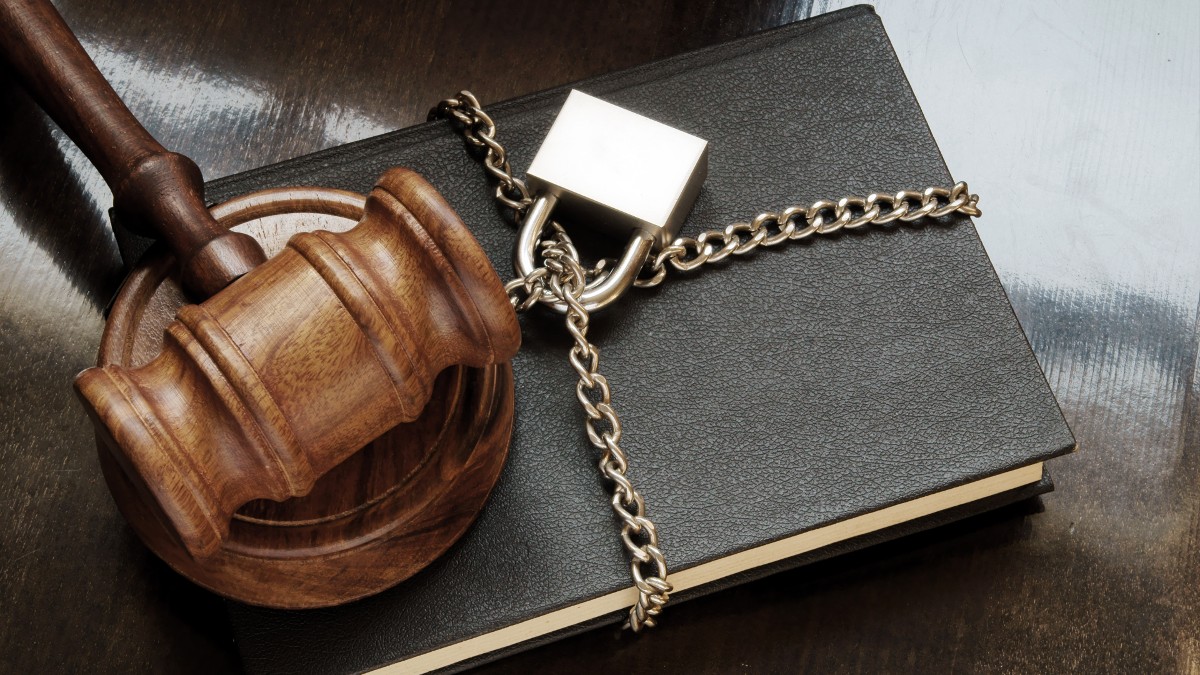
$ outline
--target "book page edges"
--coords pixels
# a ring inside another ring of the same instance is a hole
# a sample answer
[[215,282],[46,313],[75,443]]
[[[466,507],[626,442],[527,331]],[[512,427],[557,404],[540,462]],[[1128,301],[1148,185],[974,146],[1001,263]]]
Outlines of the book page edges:
[[[748,570],[773,563],[814,550],[1037,482],[1043,476],[1043,463],[1039,462],[1019,468],[781,539],[673,573],[668,577],[676,593],[693,588]],[[371,672],[387,675],[429,672],[631,607],[637,600],[637,589],[631,587],[564,608],[385,666]]]

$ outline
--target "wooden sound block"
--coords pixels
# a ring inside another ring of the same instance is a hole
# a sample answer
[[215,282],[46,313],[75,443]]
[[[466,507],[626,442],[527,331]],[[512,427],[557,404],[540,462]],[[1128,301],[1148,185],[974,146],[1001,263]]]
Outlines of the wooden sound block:
[[[432,397],[419,418],[393,428],[318,479],[308,494],[279,502],[255,499],[236,511],[227,536],[212,555],[194,556],[170,532],[153,501],[130,480],[109,451],[100,443],[101,469],[120,510],[145,544],[179,573],[218,594],[251,604],[280,608],[308,608],[335,605],[376,593],[403,581],[440,555],[463,534],[485,503],[506,459],[513,418],[513,378],[509,363],[481,368],[451,367],[437,376]],[[152,249],[127,279],[112,307],[101,345],[99,365],[143,366],[163,350],[163,331],[185,301],[170,253],[162,246]],[[212,208],[212,213],[223,226],[253,236],[269,256],[278,253],[293,234],[319,229],[342,233],[353,227],[363,214],[363,196],[331,189],[299,188],[251,193]]]

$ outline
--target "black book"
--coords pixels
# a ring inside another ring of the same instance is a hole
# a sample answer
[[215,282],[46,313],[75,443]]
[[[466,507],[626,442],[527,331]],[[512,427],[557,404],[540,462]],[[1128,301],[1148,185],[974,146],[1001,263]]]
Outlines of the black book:
[[[892,225],[785,245],[670,279],[656,290],[633,290],[612,308],[594,315],[590,337],[598,346],[623,424],[631,478],[644,495],[670,565],[674,602],[1050,490],[1043,462],[1076,446],[969,218],[949,217],[933,222]],[[561,316],[535,311],[522,317],[524,346],[513,364],[516,380],[516,423],[508,463],[480,518],[445,556],[411,579],[380,595],[335,608],[294,612],[235,606],[230,611],[249,672],[350,672],[392,666],[396,673],[461,667],[603,623],[621,621],[636,597],[605,485],[583,432]],[[869,7],[854,7],[670,59],[487,107],[518,175],[527,167],[571,87],[709,140],[709,175],[682,232],[693,234],[780,208],[830,198],[953,183],[879,20]],[[505,279],[510,277],[515,232],[494,204],[491,183],[448,122],[433,122],[211,182],[207,194],[216,201],[268,186],[314,185],[366,192],[388,167],[399,165],[421,172],[462,216]]]

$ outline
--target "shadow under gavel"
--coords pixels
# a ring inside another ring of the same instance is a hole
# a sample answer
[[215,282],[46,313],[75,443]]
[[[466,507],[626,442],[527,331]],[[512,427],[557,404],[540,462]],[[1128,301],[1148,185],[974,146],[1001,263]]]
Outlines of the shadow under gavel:
[[[124,475],[117,483],[105,472],[118,504],[146,542],[177,569],[215,590],[259,604],[302,606],[333,604],[385,587],[375,576],[393,584],[448,545],[429,546],[393,576],[379,572],[379,546],[355,573],[311,581],[312,591],[261,591],[264,578],[278,584],[296,576],[285,555],[256,561],[242,552],[223,553],[237,509],[254,500],[283,500],[306,495],[321,478],[389,429],[420,418],[436,388],[438,375],[452,366],[480,368],[505,364],[519,349],[520,329],[500,280],[482,250],[442,196],[416,173],[398,168],[385,173],[367,198],[359,224],[346,232],[309,231],[292,237],[279,255],[267,260],[254,238],[219,225],[204,205],[200,172],[188,158],[167,151],[136,122],[47,0],[0,0],[0,49],[28,90],[95,164],[112,189],[118,214],[162,238],[171,248],[185,289],[204,302],[182,307],[164,334],[162,353],[139,367],[111,363],[81,372],[75,385],[110,456]],[[488,381],[510,393],[485,411],[497,419],[478,446],[503,461],[512,416],[510,375]],[[488,459],[488,471],[453,458],[477,485],[471,494],[487,496],[499,463]],[[345,528],[331,536],[351,542],[328,548],[342,558],[360,536]],[[462,515],[447,516],[447,537],[462,534]],[[160,528],[187,552],[183,558],[158,538]],[[434,471],[419,479],[451,482],[457,478]],[[382,540],[397,535],[381,527],[370,532]],[[395,513],[411,513],[411,504],[396,506]]]

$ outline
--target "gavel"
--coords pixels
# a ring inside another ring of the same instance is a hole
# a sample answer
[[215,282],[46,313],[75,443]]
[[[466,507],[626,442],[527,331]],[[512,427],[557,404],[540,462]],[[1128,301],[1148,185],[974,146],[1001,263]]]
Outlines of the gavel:
[[[187,157],[167,151],[140,125],[110,87],[52,5],[44,0],[0,0],[0,50],[31,94],[95,164],[112,190],[119,217],[165,240],[174,256],[183,285],[201,303],[183,306],[164,334],[162,354],[138,368],[111,364],[83,371],[75,385],[105,447],[154,519],[199,563],[221,550],[237,508],[255,499],[283,500],[307,494],[317,480],[388,429],[421,417],[440,373],[453,365],[477,368],[508,362],[520,346],[519,326],[497,273],[457,215],[434,188],[412,171],[394,168],[383,175],[366,199],[361,221],[349,232],[306,232],[292,237],[282,252],[268,260],[253,238],[218,225],[205,206],[201,173]],[[512,396],[508,396],[508,424],[490,435],[507,443]],[[192,563],[157,551],[179,568]]]
[[280,253],[201,304],[184,306],[167,330],[162,354],[142,368],[102,367],[83,371],[75,383],[98,429],[127,472],[156,503],[193,556],[212,554],[226,535],[235,509],[254,498],[282,499],[306,494],[316,479],[391,426],[418,418],[430,396],[435,376],[451,364],[479,367],[509,360],[519,347],[519,328],[500,281],[481,249],[445,201],[418,174],[395,168],[384,175],[367,198],[364,217],[356,227],[340,235],[321,231],[295,235]]

